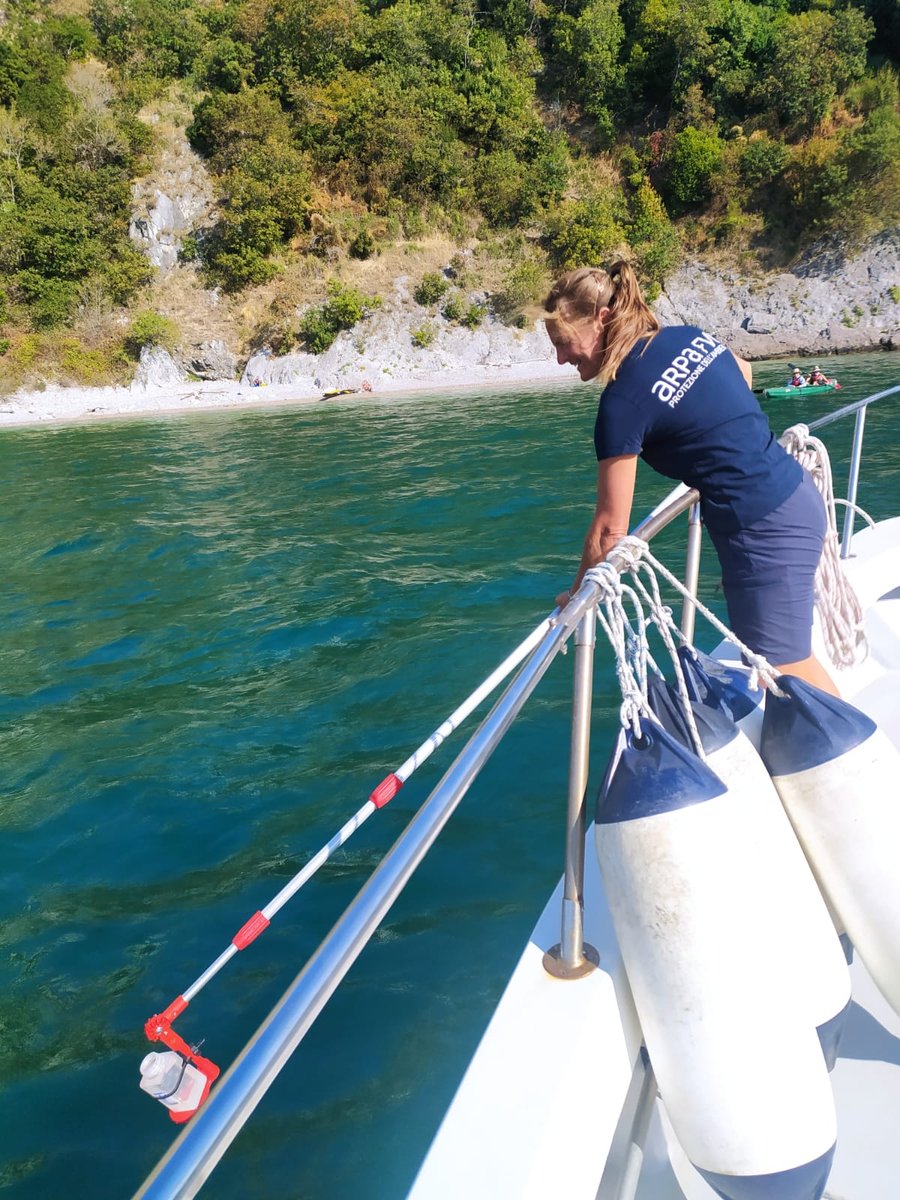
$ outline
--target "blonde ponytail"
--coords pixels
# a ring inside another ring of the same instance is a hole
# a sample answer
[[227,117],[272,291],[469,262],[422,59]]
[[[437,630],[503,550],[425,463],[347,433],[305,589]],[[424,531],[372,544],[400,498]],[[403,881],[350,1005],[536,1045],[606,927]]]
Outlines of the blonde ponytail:
[[608,270],[586,267],[567,272],[556,281],[545,302],[546,319],[568,323],[596,318],[602,307],[611,310],[604,324],[605,338],[599,375],[602,382],[607,383],[615,379],[619,366],[639,338],[646,337],[649,341],[660,328],[659,322],[643,299],[637,277],[631,265],[624,260],[618,260]]

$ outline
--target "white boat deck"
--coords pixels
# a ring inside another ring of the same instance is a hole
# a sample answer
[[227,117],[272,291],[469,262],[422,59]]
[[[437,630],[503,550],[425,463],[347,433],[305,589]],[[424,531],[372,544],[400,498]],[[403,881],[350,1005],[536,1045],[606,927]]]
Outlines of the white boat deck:
[[[576,1200],[717,1200],[714,1192],[689,1165],[669,1130],[659,1100],[646,1109],[650,1127],[634,1139],[631,1103],[641,1081],[640,1033],[615,940],[594,855],[592,829],[588,836],[585,875],[585,938],[600,952],[600,968],[581,981],[555,981],[542,969],[543,952],[559,941],[560,886],[545,909],[413,1186],[411,1200],[562,1198]],[[832,1078],[838,1115],[838,1143],[825,1200],[896,1200],[900,1192],[900,1019],[881,997],[861,963],[852,964],[853,1000]],[[838,676],[844,696],[867,711],[900,746],[900,517],[857,534],[846,568],[863,606],[870,652],[864,662]]]

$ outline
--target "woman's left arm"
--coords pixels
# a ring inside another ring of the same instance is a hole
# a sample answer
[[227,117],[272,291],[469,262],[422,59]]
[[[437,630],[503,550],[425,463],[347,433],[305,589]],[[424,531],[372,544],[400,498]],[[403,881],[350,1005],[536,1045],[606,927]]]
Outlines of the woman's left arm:
[[750,362],[731,351],[730,351],[736,362],[749,388],[753,388],[752,375],[752,366]]
[[587,570],[602,561],[619,540],[628,533],[633,499],[638,455],[623,455],[602,460],[598,463],[597,497],[594,515],[585,538],[581,562],[570,590],[557,597],[557,604],[562,608],[577,590]]

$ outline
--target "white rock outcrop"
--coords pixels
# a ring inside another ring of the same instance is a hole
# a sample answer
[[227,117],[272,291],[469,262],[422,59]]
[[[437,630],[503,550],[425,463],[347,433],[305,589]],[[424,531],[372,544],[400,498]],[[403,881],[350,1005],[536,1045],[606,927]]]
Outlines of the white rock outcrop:
[[[664,324],[685,323],[705,328],[741,354],[754,359],[795,354],[834,353],[900,345],[900,229],[881,234],[854,255],[835,246],[820,246],[802,259],[792,271],[749,275],[695,261],[683,263],[670,277],[654,308]],[[512,328],[489,316],[474,332],[445,321],[436,309],[426,310],[411,301],[407,278],[398,278],[383,307],[353,329],[341,334],[325,354],[313,355],[299,351],[277,357],[264,348],[251,355],[242,377],[243,384],[298,385],[323,389],[361,386],[367,381],[376,390],[436,384],[453,376],[481,380],[574,376],[573,368],[559,368],[541,322],[526,331]],[[434,333],[433,341],[424,349],[414,346],[413,333],[425,325]]]
[[176,363],[169,352],[160,346],[147,346],[142,347],[139,361],[131,388],[137,390],[143,390],[180,385],[186,382],[188,377],[184,370]]
[[854,253],[834,243],[820,245],[801,258],[792,271],[746,276],[734,270],[720,270],[696,261],[685,263],[670,276],[656,307],[662,321],[701,325],[746,357],[757,358],[796,354],[832,353],[891,346],[900,328],[900,230],[885,231]]
[[132,216],[129,229],[131,239],[161,272],[166,272],[176,265],[185,235],[211,223],[214,204],[213,190],[208,172],[202,159],[191,147],[182,128],[173,125],[162,142],[152,173],[134,183],[132,190]]
[[[450,323],[434,311],[426,310],[407,299],[405,281],[397,280],[393,295],[385,300],[384,306],[351,330],[341,333],[326,353],[314,355],[299,351],[277,357],[263,348],[249,358],[241,382],[251,385],[310,384],[321,390],[369,385],[377,392],[445,382],[452,376],[455,382],[488,382],[574,374],[572,368],[559,368],[542,325],[523,330],[508,327],[488,315],[475,331]],[[434,339],[426,348],[414,345],[413,334],[424,326],[433,331]]]

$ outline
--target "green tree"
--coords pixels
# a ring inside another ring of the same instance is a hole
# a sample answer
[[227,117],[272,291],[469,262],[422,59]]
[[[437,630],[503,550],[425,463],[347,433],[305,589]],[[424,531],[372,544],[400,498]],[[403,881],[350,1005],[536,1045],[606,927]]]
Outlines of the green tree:
[[204,44],[206,32],[199,18],[199,13],[192,0],[91,0],[89,18],[107,60],[116,64],[127,77],[158,79],[183,77],[190,71]]
[[321,305],[312,307],[303,315],[298,328],[298,334],[305,347],[310,353],[319,354],[327,350],[342,330],[350,329],[382,304],[378,296],[368,296],[356,289],[343,284],[337,280],[328,280],[326,301]]
[[838,137],[813,137],[795,149],[791,163],[785,173],[785,179],[793,205],[794,219],[807,227],[820,230],[833,224],[843,214],[851,213],[858,195],[857,188],[850,174],[848,154]]
[[873,25],[858,8],[848,8],[833,14],[820,11],[811,11],[783,17],[774,25],[774,51],[769,69],[756,92],[758,99],[773,109],[783,121],[807,131],[828,114],[838,94],[865,71],[867,44],[873,32]]
[[171,319],[153,310],[146,309],[136,313],[132,319],[123,341],[126,352],[133,358],[138,358],[144,346],[161,346],[171,349],[178,342],[179,330],[177,324]]
[[253,47],[256,77],[259,81],[272,80],[287,100],[297,83],[307,80],[324,81],[331,77],[350,55],[365,17],[356,0],[245,0],[239,11],[237,30],[240,39]]
[[629,203],[628,237],[641,273],[651,286],[661,284],[677,263],[680,255],[680,242],[676,231],[670,220],[661,197],[645,179],[636,189]]
[[624,222],[627,218],[621,194],[605,192],[582,200],[564,202],[547,217],[546,241],[555,265],[564,270],[586,265],[601,265],[626,242]]
[[718,135],[713,131],[689,126],[674,136],[667,162],[667,191],[679,205],[688,206],[699,203],[709,198],[713,191],[714,179],[723,162],[723,145]]
[[613,132],[613,114],[620,96],[624,74],[620,58],[626,30],[621,17],[619,0],[587,0],[580,12],[562,11],[555,16],[552,28],[553,47],[559,75],[596,123],[601,134],[609,138]]
[[741,177],[748,187],[755,188],[769,183],[781,174],[790,159],[790,151],[784,143],[765,134],[748,142],[740,153],[739,168]]

